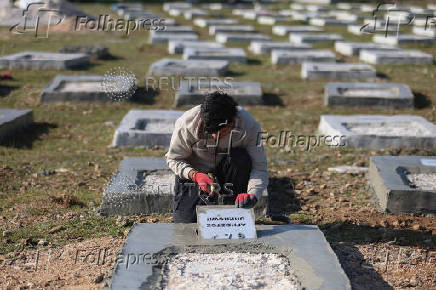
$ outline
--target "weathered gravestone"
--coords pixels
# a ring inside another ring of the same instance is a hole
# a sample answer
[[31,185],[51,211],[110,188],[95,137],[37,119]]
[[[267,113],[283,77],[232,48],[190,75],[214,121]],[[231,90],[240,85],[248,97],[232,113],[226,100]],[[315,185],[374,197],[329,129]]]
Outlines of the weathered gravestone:
[[32,110],[27,110],[5,109],[0,109],[0,141],[2,141],[17,133],[33,122],[33,114]]
[[271,53],[272,50],[280,50],[293,51],[306,50],[311,48],[312,46],[308,44],[294,44],[287,42],[274,42],[256,41],[252,41],[248,49],[254,53],[257,54],[262,54]]
[[394,213],[418,213],[436,215],[436,157],[432,156],[372,156],[370,159],[370,165],[368,174],[369,178],[369,186],[373,191],[383,211]]
[[351,116],[333,115],[322,115],[319,125],[318,130],[320,134],[331,136],[338,135],[345,136],[345,146],[356,148],[381,149],[394,148],[410,148],[434,150],[436,147],[436,126],[422,117],[410,115],[396,115],[392,116],[380,115],[355,115]]
[[[120,164],[118,170],[104,191],[100,210],[100,214],[104,216],[144,214],[157,213],[169,213],[173,211],[174,195],[175,175],[168,167],[164,158],[148,158],[126,157]],[[268,199],[268,192],[265,190],[256,205],[254,211],[257,218],[264,217],[267,211]],[[192,190],[196,195],[198,188],[193,184]]]
[[381,50],[379,51],[384,50],[390,51],[395,50],[399,50],[398,48],[391,46],[386,45],[367,42],[347,42],[337,41],[339,42],[335,42],[335,50],[340,53],[344,55],[351,56],[359,55],[360,51],[364,49],[369,50],[374,50],[372,49]]
[[271,54],[271,60],[273,64],[300,64],[307,61],[319,62],[336,63],[336,57],[334,53],[329,50],[320,50],[310,49],[294,51],[289,51],[278,49],[274,49]]
[[194,32],[183,32],[179,33],[175,32],[177,33],[158,33],[150,34],[149,43],[167,43],[171,40],[188,41],[194,41],[198,39],[198,35]]
[[236,19],[212,19],[198,18],[193,21],[194,25],[201,27],[217,26],[228,25],[235,25],[239,23],[240,22]]
[[291,33],[300,33],[317,32],[321,32],[324,30],[323,29],[318,27],[312,26],[274,26],[272,29],[273,34],[279,35],[281,36],[285,36]]
[[304,62],[302,66],[301,74],[302,78],[313,79],[327,79],[350,80],[371,80],[375,79],[376,75],[376,71],[371,65],[361,64],[332,63],[316,63]]
[[228,48],[224,47],[222,48],[185,48],[184,50],[183,57],[185,60],[189,60],[193,59],[198,60],[222,60],[227,61],[230,63],[246,63],[246,54],[242,48]]
[[208,16],[210,14],[206,11],[201,9],[188,9],[183,12],[184,18],[187,20],[191,20],[195,18],[200,17]]
[[86,103],[90,102],[103,103],[115,101],[119,99],[111,98],[114,96],[125,96],[127,100],[132,96],[136,86],[135,82],[132,78],[129,82],[126,78],[120,77],[105,78],[104,76],[93,75],[79,76],[74,76],[58,75],[44,88],[41,94],[41,103],[69,102],[74,103]]
[[300,33],[294,34],[296,33],[291,33],[290,36],[290,42],[298,44],[309,43],[316,43],[331,42],[340,41],[344,40],[342,36],[338,34],[316,34]]
[[216,41],[220,43],[242,43],[254,41],[269,41],[272,39],[268,36],[263,34],[251,33],[227,33],[221,32],[216,34]]
[[218,33],[252,33],[256,32],[255,28],[253,26],[245,25],[213,25],[209,27],[209,33],[210,35],[214,35]]
[[[436,38],[436,28],[433,24],[433,29],[429,27],[417,27],[418,26],[413,27],[413,33],[420,36],[428,37],[432,38]],[[425,24],[423,25],[425,26]]]
[[372,107],[390,109],[414,109],[414,96],[408,85],[397,83],[328,83],[325,88],[324,99],[324,104],[327,106],[345,106],[368,107]]
[[228,68],[229,64],[227,61],[209,60],[185,60],[165,58],[156,62],[151,65],[149,70],[149,74],[155,76],[199,76],[203,77],[212,76],[223,76],[228,72]]
[[164,147],[164,148],[169,146],[174,127],[175,121],[184,113],[181,111],[147,110],[130,110],[124,117],[116,131],[113,139],[112,146],[116,147],[125,146],[144,146],[151,147],[155,146]]
[[189,289],[236,288],[244,288],[248,285],[260,285],[273,289],[335,289],[342,290],[351,289],[350,282],[340,265],[338,260],[321,231],[315,225],[256,225],[257,239],[202,239],[199,235],[198,224],[137,224],[132,229],[117,259],[111,282],[112,289],[126,288],[131,289],[171,289],[176,285]]
[[424,53],[418,50],[396,50],[392,51],[382,50],[368,50],[364,49],[360,51],[359,60],[373,64],[395,64],[402,65],[400,64],[429,65],[433,64],[433,54]]
[[170,40],[168,43],[168,52],[171,54],[181,54],[183,53],[185,48],[224,48],[223,44],[218,43],[214,42],[198,41],[184,41]]
[[236,82],[212,81],[198,82],[182,81],[179,88],[176,93],[175,100],[175,106],[190,105],[196,105],[201,104],[207,94],[216,91],[222,91],[232,96],[239,105],[259,105],[263,104],[262,91],[260,83],[254,82]]
[[257,18],[258,23],[264,25],[273,25],[291,20],[288,16],[282,15],[262,15]]
[[355,25],[358,23],[354,20],[347,20],[331,19],[313,18],[314,19],[310,19],[309,24],[315,26],[340,26]]
[[46,69],[65,70],[85,66],[89,64],[89,56],[85,54],[74,54],[54,53],[32,52],[23,52],[21,53],[13,54],[0,57],[0,69],[24,69],[33,70]]
[[73,46],[67,46],[63,47],[58,51],[61,53],[81,53],[89,55],[91,58],[98,59],[108,59],[112,57],[110,53],[108,48],[103,46],[87,46],[75,45]]
[[401,34],[397,36],[373,35],[373,40],[375,43],[379,43],[391,45],[397,45],[405,43],[417,43],[432,44],[436,43],[436,38],[428,37],[424,36],[410,35]]

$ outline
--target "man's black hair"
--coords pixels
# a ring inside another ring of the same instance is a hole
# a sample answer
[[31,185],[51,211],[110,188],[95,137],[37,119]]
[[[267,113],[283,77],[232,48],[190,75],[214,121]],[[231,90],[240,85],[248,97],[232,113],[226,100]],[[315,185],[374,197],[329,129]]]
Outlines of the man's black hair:
[[207,95],[204,100],[201,106],[201,118],[204,124],[204,131],[208,133],[215,133],[233,121],[237,113],[237,104],[232,97],[227,94],[222,92],[217,91]]

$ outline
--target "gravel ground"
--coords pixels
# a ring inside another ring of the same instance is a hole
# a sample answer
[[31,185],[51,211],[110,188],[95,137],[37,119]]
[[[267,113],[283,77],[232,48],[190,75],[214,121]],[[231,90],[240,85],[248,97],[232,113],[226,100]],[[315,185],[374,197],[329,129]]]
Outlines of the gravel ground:
[[179,254],[172,259],[167,265],[164,271],[165,277],[163,289],[280,289],[287,290],[298,289],[296,278],[292,275],[289,263],[286,259],[276,254],[257,254],[245,253],[228,252],[217,254],[207,254],[187,253]]
[[429,134],[429,131],[417,124],[403,123],[383,123],[381,124],[348,124],[346,127],[352,132],[358,134],[371,135],[394,136],[425,136]]
[[411,174],[407,175],[408,180],[413,184],[415,185],[417,189],[426,190],[436,190],[436,173],[422,173],[418,174]]

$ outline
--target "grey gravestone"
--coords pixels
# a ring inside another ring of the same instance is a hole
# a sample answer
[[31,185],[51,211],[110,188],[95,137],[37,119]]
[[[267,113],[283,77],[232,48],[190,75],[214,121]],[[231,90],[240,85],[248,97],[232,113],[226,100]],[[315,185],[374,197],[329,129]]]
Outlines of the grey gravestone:
[[205,60],[185,60],[165,58],[156,62],[151,65],[149,70],[149,74],[155,76],[221,76],[225,75],[228,71],[229,62],[225,61]]
[[[420,36],[428,37],[432,38],[436,38],[436,29],[433,25],[433,29],[429,28],[431,27],[424,28],[426,27],[415,27],[417,26],[413,27],[413,33]],[[430,22],[429,20],[428,22]]]
[[254,41],[269,41],[272,39],[268,36],[263,34],[251,33],[217,33],[216,36],[216,41],[220,43],[242,43]]
[[185,19],[187,20],[191,20],[197,17],[201,17],[208,16],[209,13],[208,12],[201,9],[188,9],[190,10],[185,10],[183,13]]
[[0,69],[27,69],[31,70],[48,69],[64,70],[69,69],[85,66],[89,64],[89,56],[85,54],[72,54],[54,53],[32,52],[24,52],[20,53],[0,57]]
[[74,76],[58,75],[44,88],[41,94],[41,103],[69,102],[74,103],[86,103],[90,102],[103,103],[114,101],[111,97],[110,93],[115,93],[129,97],[131,96],[130,92],[134,91],[135,83],[131,82],[127,88],[126,83],[122,77],[114,77],[111,81],[114,85],[110,85],[111,89],[111,92],[106,92],[104,85],[105,82],[110,81],[101,76],[94,75],[80,76]]
[[334,64],[326,63],[314,63],[304,62],[302,66],[301,74],[302,78],[313,79],[327,79],[350,80],[372,80],[376,78],[376,71],[371,65],[359,64],[350,64],[338,63]]
[[[436,214],[436,185],[434,176],[436,176],[436,157],[432,156],[373,156],[370,158],[369,177],[369,187],[373,190],[382,210],[392,213],[424,213]],[[418,186],[409,180],[408,175],[412,174],[433,176],[432,185],[425,188]]]
[[171,40],[188,41],[194,41],[198,39],[198,35],[196,33],[192,32],[193,33],[168,33],[150,34],[149,43],[167,43]]
[[259,105],[263,104],[262,91],[260,83],[254,82],[236,82],[212,81],[198,82],[182,81],[179,88],[176,93],[175,100],[175,106],[192,105],[196,105],[201,104],[207,94],[218,90],[223,91],[232,96],[239,105]]
[[363,49],[374,50],[372,49],[383,50],[398,50],[398,48],[391,46],[386,45],[367,42],[347,42],[337,41],[339,42],[335,42],[335,50],[340,53],[344,55],[350,56],[359,55],[360,51]]
[[253,26],[245,25],[215,25],[209,27],[209,33],[210,35],[214,35],[218,33],[252,33],[256,32],[255,28]]
[[381,149],[394,148],[405,148],[428,149],[432,150],[436,149],[436,126],[422,117],[410,115],[397,115],[393,116],[377,115],[355,115],[351,116],[333,115],[322,115],[319,125],[318,130],[320,134],[333,136],[337,135],[341,136],[345,136],[345,146],[356,148]]
[[252,41],[249,46],[249,50],[256,54],[262,54],[271,53],[271,51],[276,49],[283,50],[295,51],[304,50],[310,49],[312,46],[308,44],[299,44],[301,45],[294,44],[287,42],[272,42],[256,41]]
[[300,64],[306,61],[323,62],[336,63],[336,57],[334,53],[329,50],[318,50],[308,49],[304,50],[296,51],[276,50],[274,49],[271,54],[271,60],[273,64]]
[[[289,261],[302,288],[326,290],[328,289],[347,290],[351,289],[350,282],[324,235],[316,225],[256,225],[258,239],[250,240],[241,239],[235,240],[201,240],[197,232],[198,228],[197,224],[154,224],[148,223],[135,225],[130,232],[120,254],[123,259],[118,259],[112,276],[112,289],[126,288],[130,289],[153,288],[162,288],[158,281],[165,258],[178,253],[193,252],[215,254],[226,252],[275,253],[281,254]],[[147,256],[145,260],[138,255]]]
[[375,43],[379,43],[391,45],[397,45],[405,43],[419,43],[432,44],[436,43],[436,38],[422,36],[412,35],[401,35],[401,33],[398,37],[396,36],[392,36],[378,35],[374,35],[373,40]]
[[7,138],[15,134],[33,122],[33,114],[32,110],[27,110],[5,109],[0,109],[0,142]]
[[215,240],[220,239],[253,239],[257,238],[255,224],[255,217],[253,209],[235,208],[235,206],[229,205],[226,206],[221,205],[217,206],[196,206],[197,219],[197,223],[199,230],[199,236],[203,239],[211,239]]
[[240,22],[236,19],[210,19],[198,18],[193,21],[194,25],[201,27],[217,26],[222,25],[235,25],[239,23]]
[[310,19],[309,24],[315,26],[339,26],[356,25],[357,23],[356,21],[342,20],[335,19],[331,19],[313,18],[315,19]]
[[340,41],[344,40],[342,36],[338,34],[315,34],[300,33],[296,34],[290,34],[290,42],[298,44],[309,43],[316,43],[331,42]]
[[168,50],[170,54],[181,54],[183,53],[185,48],[189,47],[190,48],[221,48],[225,47],[222,44],[214,42],[198,41],[176,41],[170,40],[168,43]]
[[414,96],[408,85],[397,83],[328,83],[325,88],[324,103],[327,106],[346,106],[369,107],[373,107],[391,109],[414,109]]
[[157,146],[165,148],[169,146],[175,123],[177,119],[183,115],[182,111],[145,110],[130,110],[124,117],[119,126],[116,130],[113,139],[112,146],[116,147],[125,146],[143,146],[150,147]]
[[321,32],[324,30],[323,29],[318,27],[312,26],[274,26],[272,29],[273,34],[284,36],[288,35],[290,33],[300,33],[317,32]]
[[153,35],[170,34],[177,34],[194,33],[192,26],[172,26],[168,27],[164,27],[166,28],[162,30],[152,30],[151,33],[152,37]]
[[289,21],[291,20],[288,16],[280,15],[265,15],[257,17],[257,21],[258,23],[264,25],[274,25],[278,23]]
[[[127,157],[121,162],[117,172],[104,191],[100,210],[100,214],[104,216],[144,214],[157,213],[169,213],[173,211],[174,193],[175,175],[168,167],[164,158],[145,158]],[[266,189],[254,209],[257,218],[265,217],[268,201],[268,194]]]
[[337,11],[335,14],[337,20],[339,20],[353,22],[356,24],[357,24],[357,22],[363,19],[363,16],[358,14],[353,14],[348,11]]
[[82,46],[78,45],[76,46],[68,46],[64,47],[59,50],[60,53],[81,53],[86,54],[93,58],[98,59],[107,59],[111,57],[111,53],[110,55],[109,50],[107,47],[99,46]]
[[164,3],[163,6],[163,10],[165,11],[169,11],[171,9],[188,9],[192,8],[192,3],[180,2],[175,2],[173,3]]
[[397,50],[393,51],[379,50],[368,50],[364,49],[360,51],[360,60],[366,62],[373,64],[397,64],[399,65],[404,64],[427,65],[433,65],[433,55],[429,54],[416,50]]
[[197,60],[222,60],[227,61],[230,63],[246,63],[246,54],[242,48],[229,48],[224,47],[224,48],[184,48],[183,58],[186,60],[196,59]]

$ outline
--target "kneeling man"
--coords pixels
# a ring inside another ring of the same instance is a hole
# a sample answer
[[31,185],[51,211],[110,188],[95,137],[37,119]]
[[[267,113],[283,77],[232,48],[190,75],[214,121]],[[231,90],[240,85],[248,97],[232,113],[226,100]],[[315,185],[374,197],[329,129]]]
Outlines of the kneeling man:
[[238,106],[236,102],[227,94],[216,92],[206,96],[203,103],[185,112],[176,122],[169,149],[166,155],[167,164],[176,175],[174,206],[174,223],[196,223],[196,206],[208,204],[216,199],[221,194],[223,204],[234,204],[238,207],[250,208],[254,206],[268,185],[268,176],[267,161],[263,146],[258,140],[261,129],[259,123],[253,118],[249,112]]

